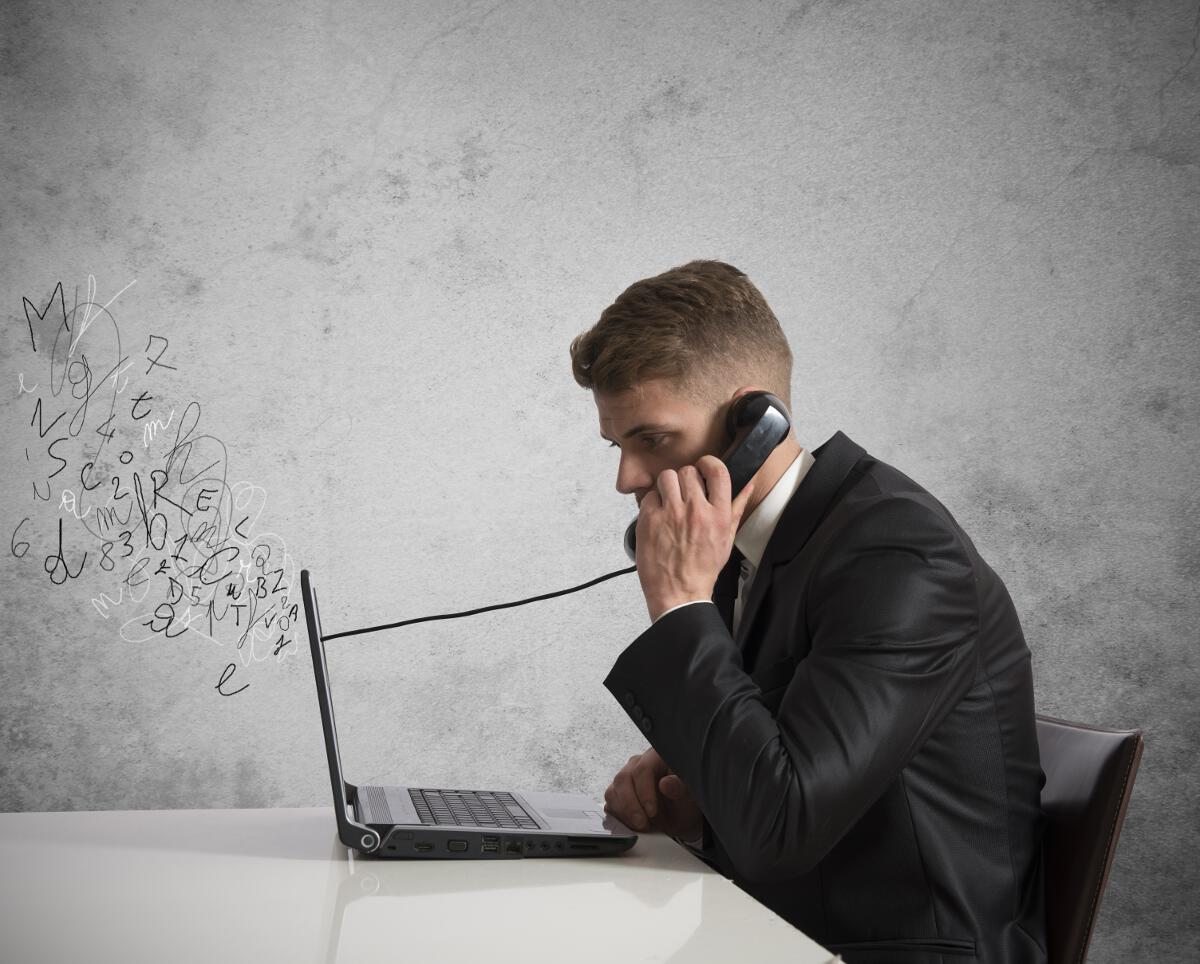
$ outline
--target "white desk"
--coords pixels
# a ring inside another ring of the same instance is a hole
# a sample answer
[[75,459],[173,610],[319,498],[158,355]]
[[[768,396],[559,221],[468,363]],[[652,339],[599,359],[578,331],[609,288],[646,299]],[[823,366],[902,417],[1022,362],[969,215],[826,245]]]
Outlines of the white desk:
[[0,814],[0,961],[22,964],[77,962],[288,962],[503,962],[630,964],[645,961],[826,963],[836,958],[664,835],[642,834],[633,849],[618,857],[450,861],[393,861],[358,857],[337,841],[332,808],[250,810],[108,811]]

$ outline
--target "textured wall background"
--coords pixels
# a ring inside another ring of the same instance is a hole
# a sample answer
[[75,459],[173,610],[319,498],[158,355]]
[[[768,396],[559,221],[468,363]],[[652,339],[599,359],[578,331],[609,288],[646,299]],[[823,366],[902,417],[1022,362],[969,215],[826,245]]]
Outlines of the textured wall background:
[[[1197,791],[1197,442],[1200,12],[1185,2],[540,2],[302,3],[4,3],[3,8],[3,329],[0,333],[3,565],[0,804],[4,810],[304,806],[328,803],[321,738],[303,632],[238,644],[253,604],[284,622],[300,566],[315,571],[327,631],[500,602],[573,585],[626,565],[619,537],[634,505],[615,491],[616,454],[598,439],[594,404],[571,380],[566,347],[629,282],[695,257],[719,257],[747,270],[781,317],[795,351],[794,405],[800,442],[814,449],[838,429],[928,487],[954,512],[1010,588],[1033,652],[1040,712],[1146,731],[1147,749],[1091,959],[1195,958]],[[361,782],[524,785],[599,793],[644,740],[600,684],[614,658],[648,623],[633,576],[547,603],[331,643],[330,666],[348,777]],[[238,529],[236,565],[271,574],[270,592],[222,580],[215,623],[205,602],[172,606],[171,568],[204,561],[176,540],[187,517],[169,504],[155,523],[153,470],[197,517]],[[150,561],[140,600],[123,584],[139,556]],[[186,478],[224,480],[203,504]]]

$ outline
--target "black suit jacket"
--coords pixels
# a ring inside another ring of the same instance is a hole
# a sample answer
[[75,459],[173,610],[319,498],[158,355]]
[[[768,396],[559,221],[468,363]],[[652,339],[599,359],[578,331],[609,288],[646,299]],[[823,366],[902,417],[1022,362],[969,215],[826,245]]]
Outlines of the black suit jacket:
[[[1040,792],[1044,779],[1038,756],[1029,652],[1009,592],[944,506],[923,488],[839,432],[812,453],[816,460],[782,513],[755,576],[735,639],[729,630],[729,603],[686,605],[661,617],[625,649],[603,682],[686,786],[705,816],[704,855],[743,889],[848,962],[1045,962]],[[713,599],[737,576],[727,563]]]

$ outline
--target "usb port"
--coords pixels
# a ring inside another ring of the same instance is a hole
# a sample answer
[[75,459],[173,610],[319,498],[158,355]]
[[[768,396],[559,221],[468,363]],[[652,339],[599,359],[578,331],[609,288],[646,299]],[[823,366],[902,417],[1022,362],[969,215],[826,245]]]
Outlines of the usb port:
[[484,843],[481,847],[481,851],[484,853],[495,853],[499,852],[499,843]]
[[416,843],[414,848],[418,851],[423,852],[427,852],[433,850],[433,844],[426,842],[424,843]]

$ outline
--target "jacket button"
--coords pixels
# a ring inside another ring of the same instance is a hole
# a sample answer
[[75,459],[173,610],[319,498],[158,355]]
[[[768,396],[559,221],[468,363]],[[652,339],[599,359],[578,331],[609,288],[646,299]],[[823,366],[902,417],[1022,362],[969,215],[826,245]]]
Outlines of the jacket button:
[[631,714],[635,719],[640,721],[643,716],[643,711],[640,705],[635,704],[631,709]]
[[641,719],[640,725],[643,732],[648,734],[652,728],[652,720],[647,716]]
[[632,708],[635,704],[635,699],[634,695],[631,691],[627,691],[624,697],[624,703],[627,708]]

